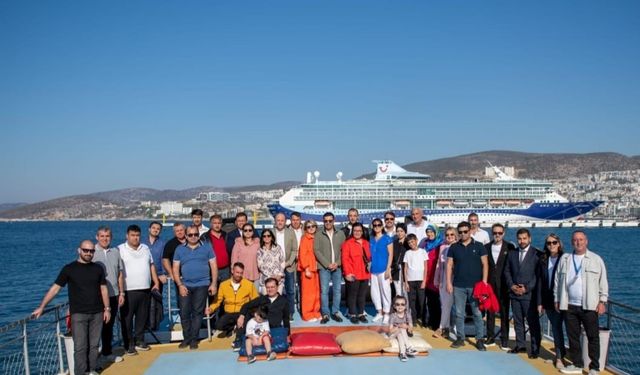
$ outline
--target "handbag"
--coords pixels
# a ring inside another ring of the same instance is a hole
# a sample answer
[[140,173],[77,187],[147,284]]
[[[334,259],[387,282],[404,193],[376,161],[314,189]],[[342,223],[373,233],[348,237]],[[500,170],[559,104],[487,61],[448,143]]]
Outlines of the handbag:
[[367,258],[366,253],[363,246],[361,244],[363,262],[367,273],[370,273],[371,263],[369,259]]

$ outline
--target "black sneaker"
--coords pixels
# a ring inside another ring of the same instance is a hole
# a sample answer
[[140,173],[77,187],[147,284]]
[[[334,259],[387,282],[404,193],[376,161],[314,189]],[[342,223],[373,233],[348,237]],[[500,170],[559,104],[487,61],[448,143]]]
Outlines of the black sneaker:
[[490,338],[486,340],[485,345],[485,346],[489,347],[494,346],[496,345],[495,340],[494,338]]
[[272,361],[277,359],[277,354],[275,352],[271,351],[272,352],[267,353],[266,358],[267,356],[267,361]]
[[191,350],[197,350],[199,346],[198,342],[199,341],[195,340],[190,343],[189,348]]
[[248,355],[247,358],[247,362],[248,364],[252,364],[252,363],[256,362],[256,358],[255,355]]
[[355,316],[351,316],[349,319],[352,324],[359,324],[359,319]]
[[358,315],[358,320],[363,323],[368,323],[367,317],[363,314],[359,316]]
[[456,339],[450,346],[452,348],[456,349],[464,346],[465,345],[464,340],[460,339]]
[[486,347],[484,341],[486,340],[482,339],[477,339],[475,347],[476,345],[477,350],[482,351],[486,351]]
[[290,315],[289,318],[290,321],[294,321],[294,316],[292,315]]
[[184,349],[188,347],[189,346],[189,342],[185,341],[182,341],[178,346],[179,349]]
[[135,349],[139,351],[149,351],[150,349],[149,345],[144,342],[142,342],[135,345]]
[[232,344],[232,350],[235,352],[239,352],[241,344],[240,341],[235,340]]
[[135,347],[131,347],[124,353],[128,356],[134,356],[139,354],[135,348]]
[[400,353],[399,356],[400,361],[403,362],[407,362],[408,358],[406,354],[402,353]]
[[320,324],[327,324],[329,321],[330,320],[328,315],[324,315],[320,321]]
[[343,320],[341,316],[336,312],[331,315],[331,319],[332,319],[337,322],[343,322]]

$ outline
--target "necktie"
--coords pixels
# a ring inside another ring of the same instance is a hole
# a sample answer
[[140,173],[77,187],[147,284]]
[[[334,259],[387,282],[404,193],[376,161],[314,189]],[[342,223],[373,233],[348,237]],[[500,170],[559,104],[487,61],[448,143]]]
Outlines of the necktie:
[[526,251],[522,250],[520,250],[520,255],[519,262],[522,263],[526,254]]

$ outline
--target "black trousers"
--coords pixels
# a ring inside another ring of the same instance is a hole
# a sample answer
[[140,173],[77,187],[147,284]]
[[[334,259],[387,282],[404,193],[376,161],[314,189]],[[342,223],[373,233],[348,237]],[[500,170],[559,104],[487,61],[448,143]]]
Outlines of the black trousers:
[[[220,315],[216,322],[215,326],[216,330],[222,331],[229,332],[233,331],[240,313],[225,313]],[[246,326],[246,321],[245,324]]]
[[541,340],[541,330],[539,317],[536,304],[530,300],[524,299],[512,299],[511,304],[514,321],[514,327],[516,335],[516,346],[522,348],[526,348],[525,318],[529,327],[529,332],[531,340],[531,353],[538,354]]
[[588,340],[588,353],[590,360],[589,368],[599,370],[600,349],[599,330],[599,321],[597,312],[592,310],[585,310],[580,306],[569,305],[567,310],[562,312],[565,320],[566,327],[569,344],[569,349],[568,354],[569,358],[576,367],[583,368],[584,366],[582,355],[580,334],[581,336],[581,325],[584,329]]
[[[154,331],[158,330],[160,323],[161,322],[156,319],[158,310],[163,311],[163,305],[161,301],[158,301],[154,298],[150,298],[149,306],[148,323],[148,328]],[[164,284],[160,283],[159,286],[159,291],[160,295],[163,295]]]
[[133,348],[137,344],[144,343],[144,332],[148,317],[150,297],[150,289],[125,291],[125,304],[120,308],[121,316],[123,343],[126,349]]
[[364,310],[368,289],[368,280],[361,280],[349,281],[345,280],[345,286],[347,297],[346,295],[349,316],[360,315],[364,314]]
[[427,326],[434,330],[438,329],[440,324],[441,316],[441,306],[439,292],[426,288],[425,290],[427,310],[425,313],[427,315],[426,319],[423,319]]
[[[119,307],[118,304],[118,296],[114,296],[109,298],[111,310],[111,318],[108,323],[103,323],[101,335],[101,343],[102,345],[101,352],[103,356],[107,356],[112,354],[113,330],[114,325],[117,317]],[[121,328],[123,327],[121,324]]]
[[422,319],[424,309],[425,293],[425,288],[420,288],[422,281],[409,281],[409,290],[408,294],[409,304],[411,311],[412,317],[414,324],[418,318]]
[[[499,310],[500,324],[500,335],[501,345],[504,347],[508,347],[509,333],[510,328],[509,321],[510,300],[508,291],[499,291],[497,297],[499,302],[500,312]],[[490,339],[495,335],[495,323],[496,313],[487,312],[487,338]]]

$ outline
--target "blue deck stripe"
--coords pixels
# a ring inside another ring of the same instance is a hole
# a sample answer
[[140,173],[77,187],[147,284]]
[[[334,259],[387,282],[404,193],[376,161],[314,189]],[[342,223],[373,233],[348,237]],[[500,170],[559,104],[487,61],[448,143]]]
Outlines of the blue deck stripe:
[[[162,354],[145,373],[149,375],[201,374],[212,373],[241,375],[246,374],[256,374],[256,371],[269,374],[303,373],[307,375],[348,374],[376,374],[393,373],[399,370],[408,373],[419,374],[432,369],[438,373],[474,375],[489,374],[493,375],[505,373],[522,375],[539,374],[539,371],[518,356],[495,352],[486,352],[443,350],[434,350],[426,357],[418,357],[403,363],[396,357],[334,357],[306,359],[279,359],[273,362],[259,361],[250,365],[237,361],[237,354],[229,350],[206,351]],[[327,369],[328,361],[331,367]]]

